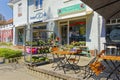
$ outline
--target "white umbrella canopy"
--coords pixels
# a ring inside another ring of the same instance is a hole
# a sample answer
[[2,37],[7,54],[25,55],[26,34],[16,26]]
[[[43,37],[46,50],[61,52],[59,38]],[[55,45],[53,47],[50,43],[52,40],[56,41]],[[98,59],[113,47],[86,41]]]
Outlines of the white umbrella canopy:
[[120,0],[80,0],[90,7],[95,11],[97,12],[107,20],[109,19],[113,19],[120,18]]

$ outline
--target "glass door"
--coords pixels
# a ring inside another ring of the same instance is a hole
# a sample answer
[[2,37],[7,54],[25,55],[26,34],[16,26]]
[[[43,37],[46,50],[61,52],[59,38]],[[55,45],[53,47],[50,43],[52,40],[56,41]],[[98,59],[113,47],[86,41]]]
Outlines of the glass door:
[[61,28],[61,36],[62,40],[61,41],[62,45],[65,44],[67,44],[67,25],[62,25]]
[[20,28],[22,29],[18,29],[18,44],[22,44],[21,45],[23,44],[23,40],[24,28]]

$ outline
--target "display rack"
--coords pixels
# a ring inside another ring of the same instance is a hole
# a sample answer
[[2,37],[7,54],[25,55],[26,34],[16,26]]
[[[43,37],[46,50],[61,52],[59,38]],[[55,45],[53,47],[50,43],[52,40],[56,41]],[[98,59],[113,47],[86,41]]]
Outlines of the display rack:
[[[25,41],[24,46],[24,60],[26,64],[33,65],[35,66],[44,64],[49,63],[49,59],[47,55],[47,53],[51,52],[49,50],[50,46],[52,46],[51,40],[52,41],[54,41],[54,35],[53,31],[51,31],[43,29],[35,29],[32,27],[29,29],[25,29],[25,36],[24,41],[25,39],[24,43]],[[49,34],[52,34],[52,38],[51,39]],[[28,34],[30,38],[31,39],[26,39],[28,38]],[[29,32],[29,35],[28,33],[26,32]],[[49,40],[51,41],[48,41]]]

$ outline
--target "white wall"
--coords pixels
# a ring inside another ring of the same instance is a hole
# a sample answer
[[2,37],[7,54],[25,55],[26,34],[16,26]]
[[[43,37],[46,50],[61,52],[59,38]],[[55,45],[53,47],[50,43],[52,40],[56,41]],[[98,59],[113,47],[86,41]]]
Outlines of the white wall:
[[89,48],[93,50],[96,49],[100,50],[104,49],[104,47],[103,43],[105,43],[105,25],[102,17],[100,15],[99,17],[99,13],[98,15],[95,11],[94,13],[88,16],[87,19],[87,32],[86,30],[87,34],[87,46],[89,46]]
[[[17,32],[17,28],[15,27],[21,28],[22,27],[23,29],[23,25],[24,27],[27,23],[27,0],[19,0],[19,1],[13,4],[13,26],[14,24],[13,33],[13,45],[17,45],[18,41],[17,43],[18,39]],[[22,16],[18,16],[18,4],[19,4],[22,3]]]
[[[15,3],[14,2],[13,9],[13,23],[15,26],[16,27],[20,25],[23,25],[27,23],[27,0],[21,0],[19,1]],[[18,4],[19,4],[22,3],[22,16],[18,17]]]
[[28,13],[29,17],[29,23],[37,22],[38,21],[42,21],[44,18],[44,11],[41,7],[41,9],[36,9],[34,4],[34,0],[29,0],[29,15]]

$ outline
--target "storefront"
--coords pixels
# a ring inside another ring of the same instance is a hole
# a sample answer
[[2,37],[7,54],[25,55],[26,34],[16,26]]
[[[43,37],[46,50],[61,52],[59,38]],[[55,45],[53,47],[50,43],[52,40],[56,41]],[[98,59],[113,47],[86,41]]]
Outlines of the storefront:
[[59,32],[60,36],[59,34],[60,38],[60,43],[63,44],[69,44],[74,41],[78,42],[79,41],[86,41],[86,15],[87,17],[86,12],[87,14],[86,9],[86,8],[85,4],[82,3],[78,4],[77,4],[65,7],[58,9],[58,13],[59,19],[62,19],[58,21]]
[[60,39],[61,40],[60,43],[63,44],[69,44],[74,41],[78,42],[79,41],[86,41],[86,18],[72,18],[74,19],[70,19],[63,21],[64,20],[60,21],[59,21]]

